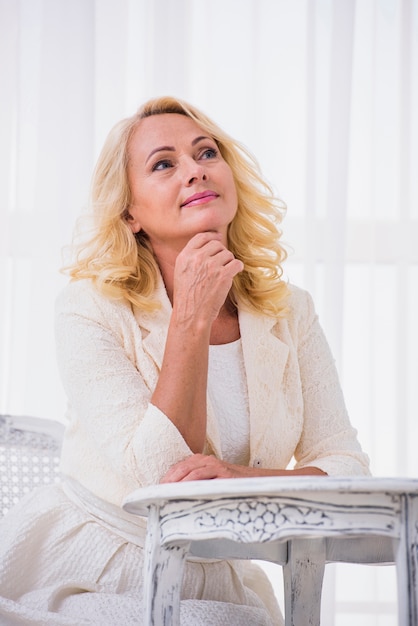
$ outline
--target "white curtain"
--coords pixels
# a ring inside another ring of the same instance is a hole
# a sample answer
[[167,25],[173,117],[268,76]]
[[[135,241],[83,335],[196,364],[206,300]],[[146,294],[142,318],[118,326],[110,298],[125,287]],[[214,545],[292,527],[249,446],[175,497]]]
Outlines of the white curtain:
[[[376,475],[418,476],[418,384],[418,76],[418,2],[411,0],[121,0],[0,0],[0,411],[64,419],[65,399],[55,367],[53,331],[53,301],[66,280],[59,272],[62,246],[70,242],[74,222],[86,201],[91,170],[105,136],[112,125],[152,95],[173,94],[197,104],[255,153],[267,177],[289,207],[283,231],[292,251],[286,266],[289,279],[310,290],[337,360],[350,414]],[[327,576],[323,624],[385,626],[396,624],[396,593],[393,569],[339,566]]]

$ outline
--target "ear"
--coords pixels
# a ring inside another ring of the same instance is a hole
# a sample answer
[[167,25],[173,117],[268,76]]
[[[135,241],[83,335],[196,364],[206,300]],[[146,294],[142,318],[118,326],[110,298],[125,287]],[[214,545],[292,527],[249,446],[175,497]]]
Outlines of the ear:
[[124,219],[134,234],[138,233],[141,229],[141,226],[139,222],[137,217],[131,213],[131,209],[127,208],[125,211]]

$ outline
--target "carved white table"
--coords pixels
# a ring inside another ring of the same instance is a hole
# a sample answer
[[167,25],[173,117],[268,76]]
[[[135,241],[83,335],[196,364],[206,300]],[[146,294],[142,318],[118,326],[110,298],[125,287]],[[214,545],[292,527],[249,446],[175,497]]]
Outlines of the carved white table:
[[148,516],[148,527],[145,551],[145,610],[144,623],[150,626],[178,626],[180,591],[184,562],[187,554],[208,558],[230,558],[263,559],[283,565],[286,626],[319,626],[321,592],[324,569],[326,562],[377,563],[393,563],[397,566],[399,626],[418,626],[418,479],[361,478],[341,479],[326,477],[287,477],[283,478],[228,479],[159,485],[137,490],[126,499],[123,507],[131,513]]

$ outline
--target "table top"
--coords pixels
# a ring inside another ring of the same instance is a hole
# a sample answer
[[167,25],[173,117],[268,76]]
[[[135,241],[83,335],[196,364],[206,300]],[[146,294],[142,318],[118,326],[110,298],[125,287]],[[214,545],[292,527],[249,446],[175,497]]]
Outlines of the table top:
[[418,479],[410,478],[384,477],[331,477],[309,476],[291,476],[287,477],[262,477],[221,479],[161,484],[138,489],[128,495],[123,504],[124,509],[134,514],[147,515],[149,506],[176,500],[212,500],[231,497],[235,498],[290,495],[300,495],[316,497],[320,494],[344,493],[379,494],[385,493],[398,494],[406,493],[418,495]]

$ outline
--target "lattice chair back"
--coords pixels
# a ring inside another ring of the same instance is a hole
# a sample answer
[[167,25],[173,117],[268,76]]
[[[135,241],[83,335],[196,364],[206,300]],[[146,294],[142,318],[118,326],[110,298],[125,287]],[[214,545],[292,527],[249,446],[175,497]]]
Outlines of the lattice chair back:
[[0,517],[4,516],[11,507],[15,504],[27,493],[36,487],[45,484],[57,482],[59,478],[59,459],[64,428],[60,423],[50,420],[26,416],[20,416],[0,415]]

